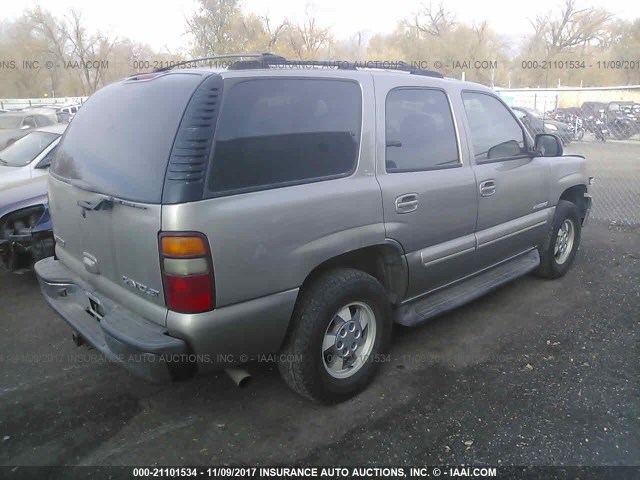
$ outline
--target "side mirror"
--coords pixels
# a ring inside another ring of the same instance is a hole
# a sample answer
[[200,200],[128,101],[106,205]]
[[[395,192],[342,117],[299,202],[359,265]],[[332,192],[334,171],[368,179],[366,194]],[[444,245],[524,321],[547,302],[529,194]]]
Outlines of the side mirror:
[[49,152],[47,154],[34,168],[39,169],[44,169],[49,168],[51,164],[57,148],[57,146],[56,146]]
[[31,128],[30,125],[23,125],[19,128],[22,130],[25,130]]
[[542,156],[545,157],[557,157],[563,155],[563,148],[562,143],[559,137],[553,134],[547,134],[544,133],[535,135],[535,141],[534,150]]
[[489,149],[487,153],[487,159],[506,158],[516,156],[522,154],[519,143],[515,140],[510,140],[494,146]]

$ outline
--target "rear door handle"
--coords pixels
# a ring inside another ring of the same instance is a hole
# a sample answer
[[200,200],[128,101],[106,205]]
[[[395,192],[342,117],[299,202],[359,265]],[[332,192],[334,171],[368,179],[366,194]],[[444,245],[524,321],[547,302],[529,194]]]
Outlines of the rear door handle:
[[481,182],[479,186],[479,190],[482,197],[488,197],[494,195],[496,192],[496,184],[494,180],[488,180]]
[[396,212],[400,214],[408,213],[412,212],[416,210],[418,206],[418,193],[402,194],[396,198],[395,203]]

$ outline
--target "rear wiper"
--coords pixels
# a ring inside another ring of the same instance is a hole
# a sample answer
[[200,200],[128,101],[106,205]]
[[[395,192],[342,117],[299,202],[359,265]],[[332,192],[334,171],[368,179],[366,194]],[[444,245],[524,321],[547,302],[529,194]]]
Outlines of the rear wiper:
[[8,162],[0,158],[0,163],[4,165],[8,165]]

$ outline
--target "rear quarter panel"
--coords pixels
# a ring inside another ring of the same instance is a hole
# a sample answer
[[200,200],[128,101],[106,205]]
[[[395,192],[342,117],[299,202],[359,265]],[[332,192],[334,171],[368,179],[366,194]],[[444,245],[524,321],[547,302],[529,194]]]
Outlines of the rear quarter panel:
[[371,245],[384,243],[385,236],[380,188],[375,177],[375,104],[371,77],[360,77],[363,94],[362,133],[358,166],[354,174],[349,177],[241,194],[178,205],[162,206],[162,230],[167,231],[198,231],[204,233],[209,241],[214,267],[217,307],[222,307],[299,287],[314,268],[326,260],[343,253]]

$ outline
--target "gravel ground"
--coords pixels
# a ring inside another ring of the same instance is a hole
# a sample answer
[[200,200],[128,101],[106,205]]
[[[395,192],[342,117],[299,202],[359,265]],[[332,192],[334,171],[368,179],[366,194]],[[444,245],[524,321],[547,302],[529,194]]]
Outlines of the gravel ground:
[[396,328],[390,356],[373,385],[361,395],[339,406],[325,407],[309,403],[285,388],[271,363],[249,365],[254,380],[247,389],[237,389],[223,374],[163,386],[144,383],[71,343],[69,330],[47,309],[32,275],[0,275],[2,298],[0,385],[0,465],[261,464],[341,464],[612,465],[640,464],[640,425],[638,332],[639,326],[640,228],[609,225],[595,221],[583,233],[583,243],[572,270],[562,280],[546,281],[530,276],[514,282],[477,301],[414,329]]

